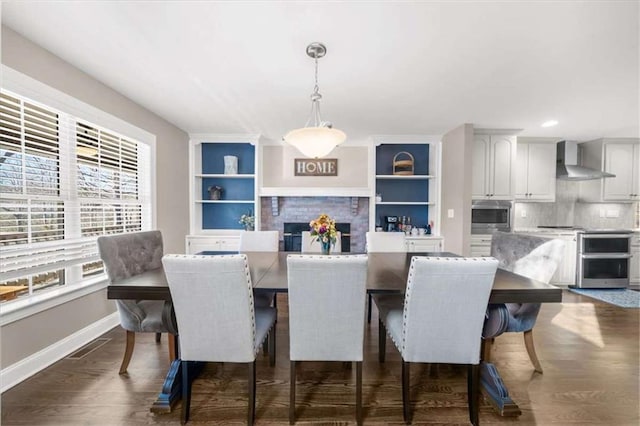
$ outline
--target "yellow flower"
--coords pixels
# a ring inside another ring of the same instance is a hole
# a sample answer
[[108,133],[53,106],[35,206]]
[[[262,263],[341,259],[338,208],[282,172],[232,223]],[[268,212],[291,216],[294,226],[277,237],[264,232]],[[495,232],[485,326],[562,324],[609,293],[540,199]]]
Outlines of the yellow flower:
[[310,235],[316,237],[315,240],[322,242],[329,242],[334,246],[337,238],[337,232],[335,226],[335,220],[331,219],[328,215],[323,213],[317,218],[309,222],[309,225],[311,229]]

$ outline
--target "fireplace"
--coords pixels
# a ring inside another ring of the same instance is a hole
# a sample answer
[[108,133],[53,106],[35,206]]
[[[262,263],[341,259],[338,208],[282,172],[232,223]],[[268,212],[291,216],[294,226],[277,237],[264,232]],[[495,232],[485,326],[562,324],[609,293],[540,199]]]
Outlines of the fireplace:
[[[301,252],[302,231],[309,231],[310,227],[308,222],[301,223],[297,222],[285,222],[283,226],[283,231],[284,251],[293,252]],[[341,232],[341,238],[342,252],[350,252],[350,243],[351,235],[350,237],[351,224],[347,223],[336,223],[336,230]]]

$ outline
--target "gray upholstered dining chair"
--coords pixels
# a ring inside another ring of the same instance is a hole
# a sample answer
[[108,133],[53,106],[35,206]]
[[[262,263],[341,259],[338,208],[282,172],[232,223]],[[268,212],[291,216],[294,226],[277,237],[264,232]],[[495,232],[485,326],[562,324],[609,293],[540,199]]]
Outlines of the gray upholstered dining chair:
[[213,256],[185,255],[165,255],[162,260],[173,302],[178,329],[182,378],[182,423],[186,423],[189,418],[192,380],[189,376],[191,362],[215,362],[246,363],[248,367],[248,403],[247,424],[252,425],[255,419],[256,363],[256,355],[264,341],[268,339],[271,366],[275,365],[275,325],[276,313],[273,307],[255,307],[253,301],[252,283],[246,254]]
[[[546,283],[550,281],[563,257],[564,251],[564,241],[557,239],[552,239],[529,235],[499,232],[495,232],[492,237],[491,250],[491,256],[499,260],[499,267],[517,274]],[[484,361],[490,361],[490,349],[494,338],[505,332],[523,332],[526,350],[536,372],[542,373],[543,371],[535,350],[533,335],[533,330],[541,305],[537,303],[509,303],[505,304],[489,304],[483,332],[485,340]]]
[[[407,247],[404,233],[400,232],[366,232],[366,249],[368,253],[381,252],[407,252]],[[372,296],[370,293],[368,297],[367,320],[370,324],[372,313]]]
[[405,422],[411,423],[410,392],[410,363],[443,363],[468,365],[468,393],[469,415],[472,424],[478,425],[479,393],[479,373],[481,338],[484,317],[498,264],[497,260],[490,258],[436,258],[416,256],[412,257],[405,295],[375,295],[374,300],[380,312],[379,327],[379,361],[384,363],[387,333],[399,351],[402,359],[402,386],[403,414]]
[[[279,231],[241,231],[240,235],[239,252],[279,252]],[[254,304],[258,307],[272,306],[277,309],[277,300],[275,292],[254,292]]]
[[[301,253],[322,253],[321,244],[314,239],[317,237],[312,237],[310,231],[302,231],[301,236]],[[342,252],[341,241],[341,232],[337,231],[337,236],[335,244],[331,248],[331,252],[338,253]]]
[[[97,243],[100,255],[110,282],[134,276],[149,270],[160,268],[163,254],[163,243],[162,236],[160,231],[139,232],[98,237]],[[156,342],[160,341],[161,333],[168,333],[169,353],[170,362],[175,359],[175,348],[174,325],[171,319],[171,306],[164,301],[152,300],[116,300],[121,325],[126,331],[126,342],[125,353],[118,373],[122,374],[126,373],[135,345],[135,333],[144,332],[156,333]]]
[[289,414],[290,424],[295,423],[295,400],[296,370],[298,361],[339,361],[356,363],[356,417],[358,425],[362,424],[362,373],[364,326],[364,313],[367,275],[367,255],[335,256],[309,255],[289,255],[287,259],[289,304],[290,350],[290,403]]

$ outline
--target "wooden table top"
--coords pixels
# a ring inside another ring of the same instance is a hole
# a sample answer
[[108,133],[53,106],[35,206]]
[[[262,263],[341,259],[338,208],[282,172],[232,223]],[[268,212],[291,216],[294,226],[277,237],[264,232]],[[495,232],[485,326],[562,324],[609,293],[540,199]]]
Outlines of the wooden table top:
[[[439,252],[437,253],[369,253],[367,291],[371,293],[402,293],[405,289],[410,262],[413,256],[451,257],[456,255],[452,253]],[[489,303],[545,303],[562,301],[562,292],[560,288],[518,275],[498,268]],[[287,256],[292,252],[247,252],[253,287],[259,291],[287,292]],[[107,295],[109,299],[165,300],[172,300],[163,269],[159,268],[136,276],[114,282],[108,286]]]

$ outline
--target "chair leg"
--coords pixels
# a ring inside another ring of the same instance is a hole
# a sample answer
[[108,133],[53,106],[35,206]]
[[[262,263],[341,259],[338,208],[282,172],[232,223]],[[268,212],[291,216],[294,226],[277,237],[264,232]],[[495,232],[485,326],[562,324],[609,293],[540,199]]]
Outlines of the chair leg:
[[295,391],[296,383],[296,361],[290,361],[290,391],[289,414],[289,421],[290,425],[295,424],[295,395],[296,389]]
[[189,370],[188,365],[188,361],[181,361],[182,379],[182,401],[181,420],[181,424],[186,424],[189,418],[190,405],[191,391],[191,383],[188,372]]
[[156,333],[155,335],[155,339],[156,343],[160,343],[161,339],[161,337],[162,333]]
[[490,362],[491,358],[491,350],[495,340],[494,338],[490,338],[488,339],[483,339],[482,341],[481,352],[482,360],[486,362]]
[[406,424],[411,424],[411,418],[410,395],[410,363],[403,360],[402,363],[402,388],[403,410],[403,417]]
[[379,329],[378,337],[379,351],[379,360],[380,364],[385,362],[386,348],[386,330],[382,320],[380,318],[379,320],[379,325],[378,323]]
[[369,323],[371,322],[372,312],[372,296],[369,292],[368,297],[368,303],[367,318],[367,322]]
[[469,416],[471,423],[475,426],[479,425],[479,412],[480,394],[479,390],[480,372],[480,364],[468,365],[468,394]]
[[135,332],[127,330],[126,333],[126,344],[124,356],[120,367],[119,374],[123,374],[127,373],[127,369],[132,356],[135,344]]
[[277,293],[274,294],[273,303],[273,307],[276,311],[276,318],[275,322],[277,323],[278,322],[277,309]]
[[363,418],[362,395],[362,361],[358,361],[356,364],[356,417],[357,425],[360,426],[363,424]]
[[170,333],[168,333],[168,340],[169,360],[171,364],[176,358],[176,336]]
[[273,327],[269,334],[268,338],[269,350],[269,364],[272,368],[273,367],[275,366],[276,356],[276,324],[274,323]]
[[252,362],[248,363],[248,410],[247,425],[250,426],[254,424],[255,418],[255,410],[256,388],[256,364],[255,360]]
[[525,345],[527,352],[536,372],[542,374],[543,372],[541,365],[536,354],[534,344],[532,330],[524,331],[524,339]]

